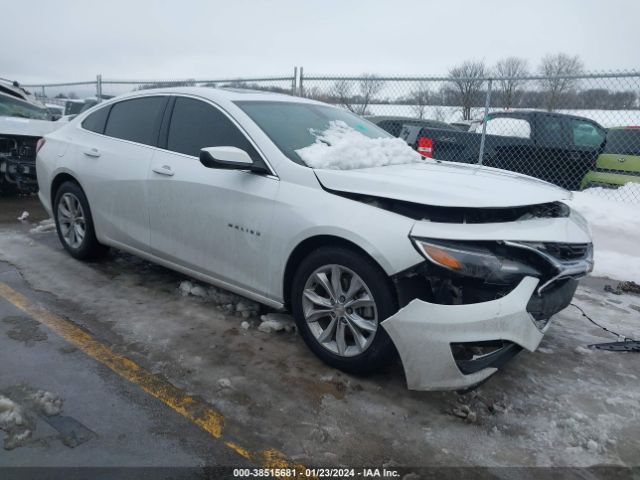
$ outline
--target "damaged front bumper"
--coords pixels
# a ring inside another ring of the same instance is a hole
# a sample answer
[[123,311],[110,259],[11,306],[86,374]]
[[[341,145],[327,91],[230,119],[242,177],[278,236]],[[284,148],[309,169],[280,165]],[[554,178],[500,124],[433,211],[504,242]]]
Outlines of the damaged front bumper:
[[[498,299],[477,303],[454,305],[437,304],[415,299],[381,324],[390,336],[400,355],[405,372],[408,388],[414,390],[467,389],[485,380],[497,371],[500,366],[522,349],[534,352],[548,327],[547,321],[550,316],[568,305],[576,289],[577,280],[569,279],[541,297],[536,291],[539,282],[538,278],[526,277],[509,293]],[[463,358],[456,354],[454,350],[466,344],[470,346],[489,345],[497,346],[494,350],[483,355]]]

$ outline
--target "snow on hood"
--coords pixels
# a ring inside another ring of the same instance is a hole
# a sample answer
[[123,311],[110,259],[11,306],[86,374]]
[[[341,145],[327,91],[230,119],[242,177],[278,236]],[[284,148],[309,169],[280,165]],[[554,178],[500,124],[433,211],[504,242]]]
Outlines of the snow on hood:
[[63,123],[45,120],[31,119],[16,117],[0,116],[0,135],[14,135],[38,137],[42,137],[49,133],[50,133],[64,125]]
[[387,137],[373,138],[369,137],[349,126],[344,121],[331,121],[328,128],[321,132],[312,130],[311,133],[316,137],[316,141],[311,145],[295,151],[310,168],[346,170],[397,164],[407,164],[423,162],[422,157],[401,139]]
[[346,171],[314,169],[319,181],[326,189],[400,200],[421,204],[437,206],[486,208],[487,207],[510,207],[537,204],[570,199],[571,193],[547,182],[512,172],[487,167],[449,162],[437,162],[429,160],[417,165],[395,165]]

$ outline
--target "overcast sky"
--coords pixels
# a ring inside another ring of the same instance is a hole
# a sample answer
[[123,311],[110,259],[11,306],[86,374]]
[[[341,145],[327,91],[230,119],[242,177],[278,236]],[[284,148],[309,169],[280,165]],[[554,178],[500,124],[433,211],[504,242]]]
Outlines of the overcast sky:
[[294,65],[303,66],[307,73],[326,74],[443,75],[452,65],[467,59],[485,59],[490,65],[502,57],[513,55],[527,58],[534,69],[544,54],[562,52],[580,55],[589,70],[640,69],[640,0],[389,0],[268,0],[201,0],[160,1],[122,0],[57,0],[53,1],[1,0],[2,26],[0,30],[0,77],[16,79],[24,83],[87,80],[100,73],[106,78],[116,79],[195,78],[200,79],[291,74]]

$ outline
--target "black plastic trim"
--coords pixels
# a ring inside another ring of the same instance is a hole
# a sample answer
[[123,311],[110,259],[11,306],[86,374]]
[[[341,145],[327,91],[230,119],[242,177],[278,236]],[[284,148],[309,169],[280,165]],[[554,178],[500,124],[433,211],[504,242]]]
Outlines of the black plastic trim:
[[477,372],[486,368],[495,368],[499,369],[521,351],[524,348],[515,343],[509,342],[504,342],[508,344],[496,351],[475,360],[457,360],[456,364],[461,373],[468,375]]

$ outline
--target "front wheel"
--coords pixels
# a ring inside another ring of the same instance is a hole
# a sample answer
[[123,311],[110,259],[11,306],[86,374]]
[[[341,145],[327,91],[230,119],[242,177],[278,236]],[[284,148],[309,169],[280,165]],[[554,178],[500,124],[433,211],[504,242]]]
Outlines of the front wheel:
[[57,191],[54,202],[54,216],[59,239],[65,249],[75,258],[82,260],[86,260],[98,258],[106,253],[107,248],[97,241],[92,218],[87,199],[81,188],[73,182],[65,182]]
[[350,373],[370,373],[381,369],[394,358],[395,350],[393,343],[380,323],[397,311],[397,301],[388,277],[376,264],[361,254],[343,248],[329,247],[316,250],[303,260],[294,277],[292,289],[292,309],[299,331],[305,342],[318,357],[331,366]]

